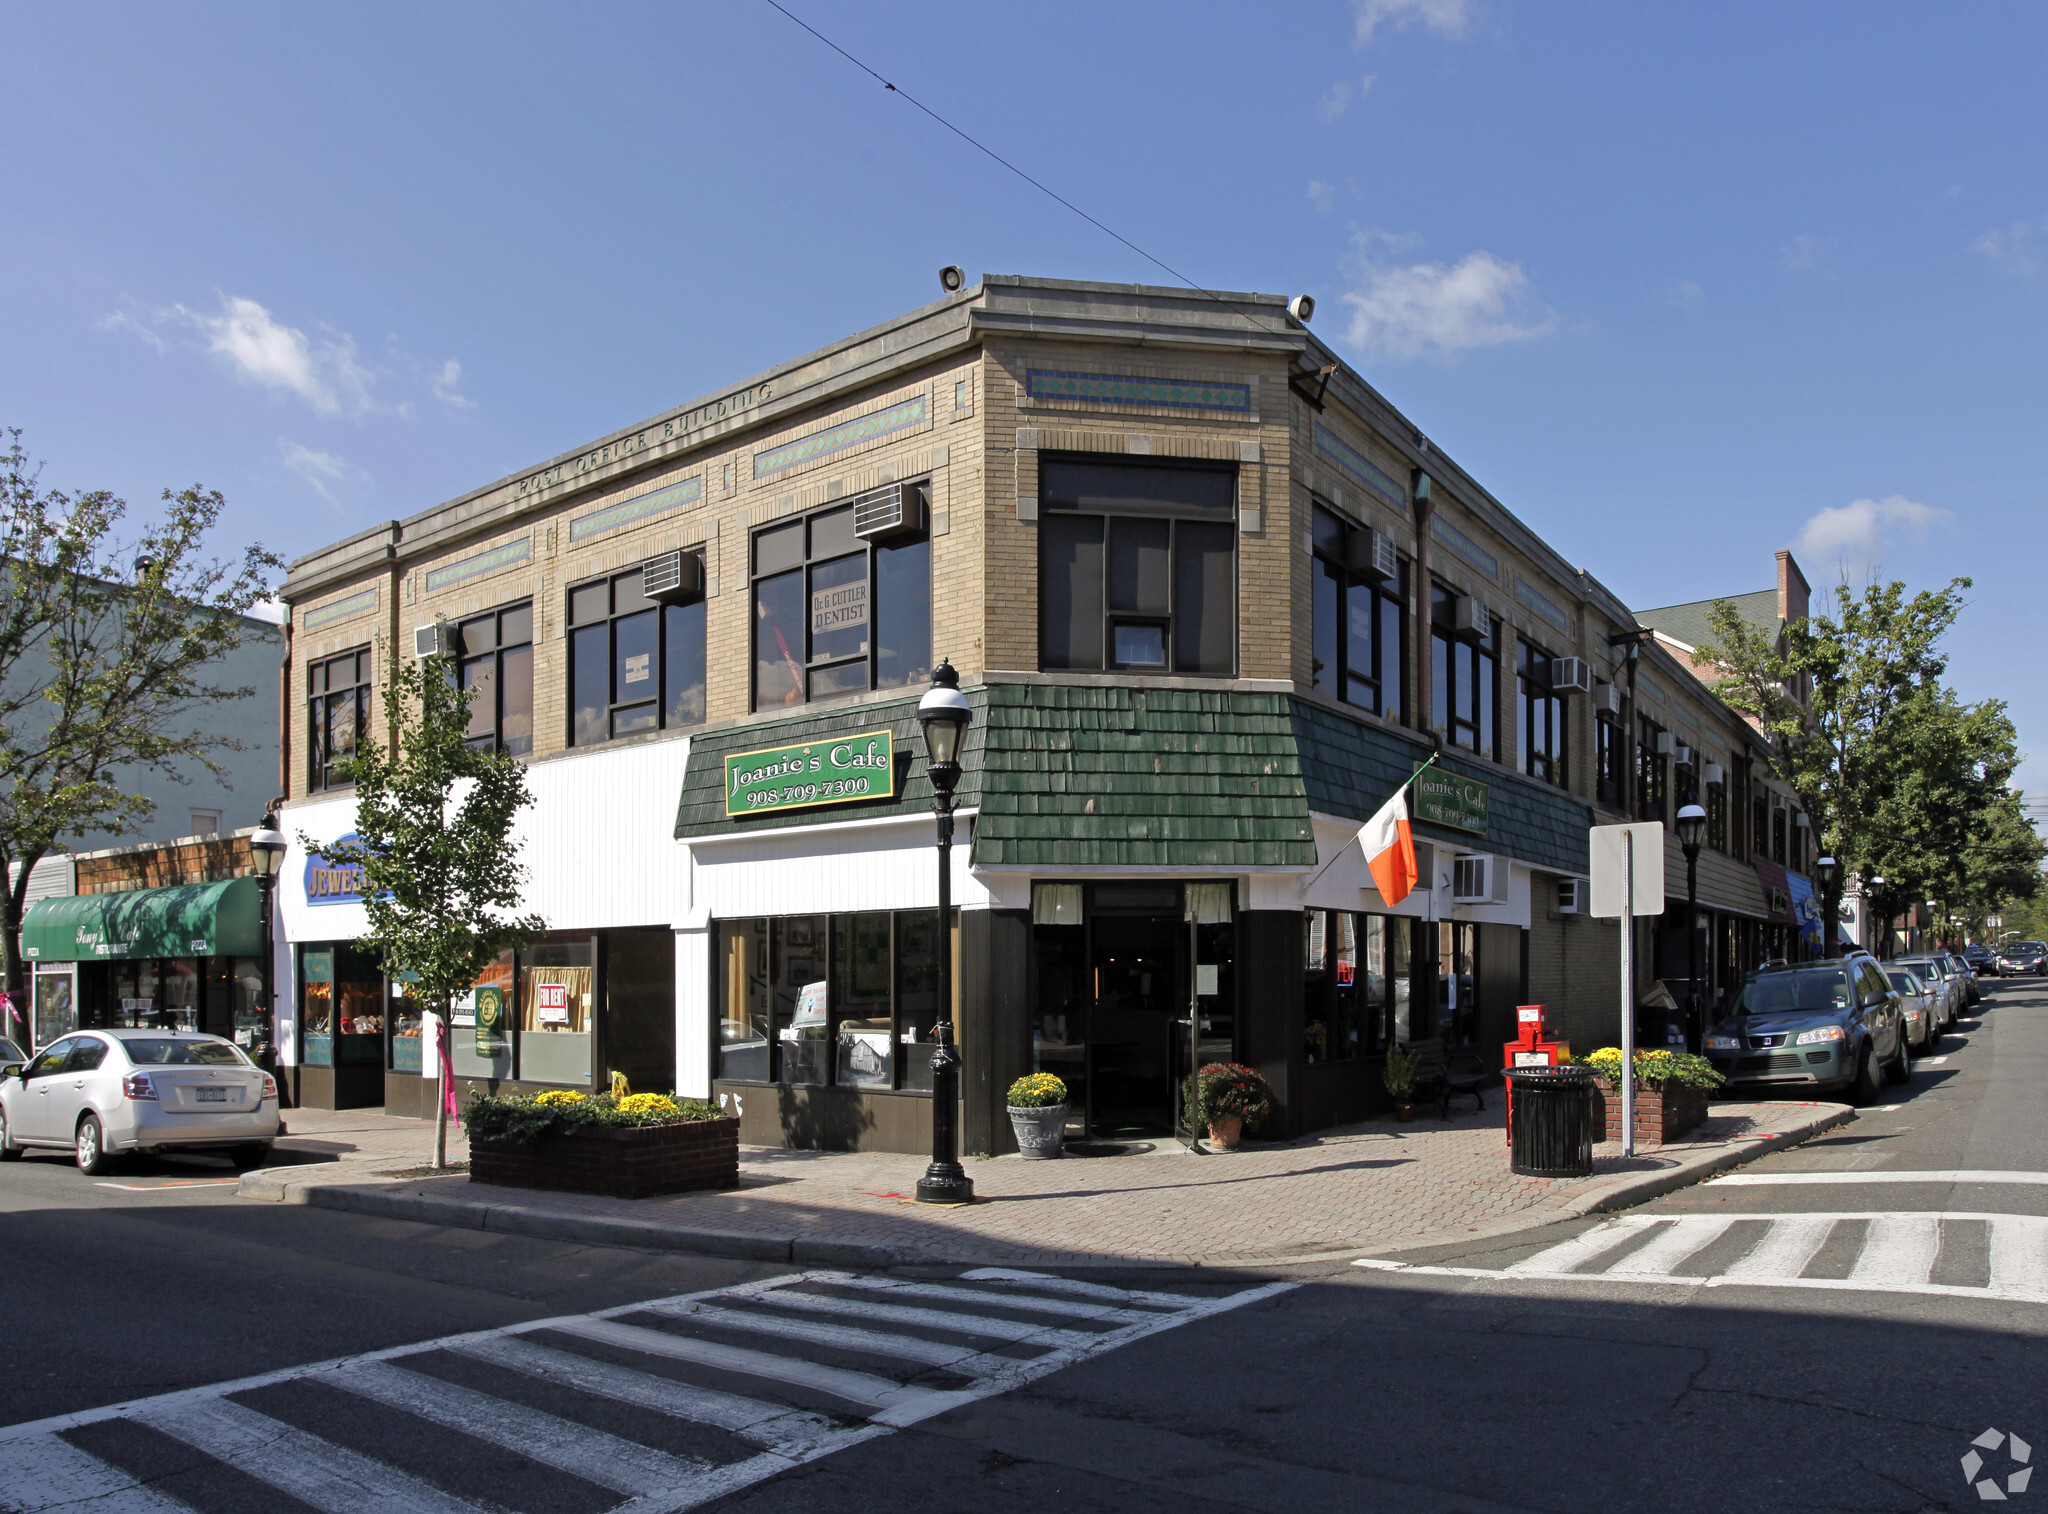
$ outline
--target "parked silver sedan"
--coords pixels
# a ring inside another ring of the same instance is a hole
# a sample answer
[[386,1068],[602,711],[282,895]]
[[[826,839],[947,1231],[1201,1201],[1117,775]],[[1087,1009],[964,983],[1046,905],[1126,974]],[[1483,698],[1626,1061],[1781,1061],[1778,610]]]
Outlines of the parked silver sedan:
[[1904,1006],[1910,1049],[1915,1056],[1931,1050],[1938,1039],[1942,989],[1911,969],[1894,964],[1886,964],[1886,978]]
[[241,1166],[260,1165],[280,1131],[277,1084],[232,1043],[211,1035],[133,1029],[78,1032],[52,1043],[24,1066],[0,1076],[0,1159],[16,1160],[31,1148],[71,1149],[82,1172],[98,1173],[118,1154],[180,1150],[224,1150]]
[[1884,964],[1887,969],[1903,968],[1926,980],[1930,987],[1937,989],[1940,1002],[1939,1016],[1929,1032],[1936,1039],[1966,1013],[1967,1006],[1959,975],[1944,956],[1924,955],[1894,959]]

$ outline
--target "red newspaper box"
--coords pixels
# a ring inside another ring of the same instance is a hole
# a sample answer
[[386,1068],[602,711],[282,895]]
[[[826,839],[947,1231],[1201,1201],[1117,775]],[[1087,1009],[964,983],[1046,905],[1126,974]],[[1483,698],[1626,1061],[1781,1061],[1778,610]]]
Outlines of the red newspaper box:
[[[1543,1005],[1523,1005],[1517,1007],[1518,1039],[1504,1045],[1504,1069],[1559,1066],[1570,1060],[1569,1043],[1546,1039]],[[1506,1095],[1508,1140],[1512,1140],[1513,1110],[1513,1086],[1510,1078]]]

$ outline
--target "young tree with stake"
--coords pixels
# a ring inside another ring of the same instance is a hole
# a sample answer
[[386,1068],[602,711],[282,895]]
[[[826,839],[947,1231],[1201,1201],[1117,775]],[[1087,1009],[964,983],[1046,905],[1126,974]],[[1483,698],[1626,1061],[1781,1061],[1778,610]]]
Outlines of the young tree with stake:
[[532,802],[523,765],[504,752],[471,747],[468,736],[470,693],[457,689],[451,658],[438,655],[399,665],[385,642],[378,655],[392,670],[383,695],[391,749],[374,739],[364,740],[346,768],[356,792],[355,842],[326,844],[301,836],[301,844],[339,866],[361,868],[361,892],[370,927],[360,944],[380,954],[388,972],[412,974],[418,999],[434,1020],[443,1091],[437,1112],[433,1167],[445,1168],[448,1113],[453,1102],[449,1031],[453,1003],[504,950],[547,928],[538,917],[514,917],[526,875],[510,830],[519,811]]

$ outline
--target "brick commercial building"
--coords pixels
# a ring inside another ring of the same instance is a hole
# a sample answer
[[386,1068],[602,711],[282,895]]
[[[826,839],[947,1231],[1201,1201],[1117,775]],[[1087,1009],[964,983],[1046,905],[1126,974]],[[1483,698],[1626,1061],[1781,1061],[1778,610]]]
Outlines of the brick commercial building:
[[[528,760],[538,804],[521,819],[531,907],[554,928],[478,985],[509,1008],[504,1030],[458,1023],[452,1075],[501,1087],[602,1086],[610,1073],[723,1101],[751,1141],[914,1150],[927,1145],[937,954],[953,953],[967,1150],[1010,1150],[1002,1089],[1036,1066],[1068,1080],[1077,1133],[1164,1132],[1192,1059],[1252,1062],[1274,1082],[1284,1134],[1358,1118],[1384,1103],[1378,1069],[1388,1043],[1435,1036],[1494,1058],[1532,995],[1580,1046],[1609,1043],[1619,1027],[1616,928],[1577,912],[1592,822],[1663,817],[1695,790],[1714,816],[1702,903],[1746,927],[1705,943],[1716,987],[1792,937],[1752,864],[1776,816],[1756,740],[1603,585],[1563,560],[1334,356],[1280,298],[992,276],[960,293],[439,507],[362,533],[293,564],[289,831],[331,841],[350,831],[353,803],[333,763],[380,730],[385,658],[445,646],[479,694],[474,734]],[[294,854],[280,894],[296,964],[280,1029],[310,1096],[427,1112],[438,1088],[409,1000],[352,941],[364,926],[348,875]],[[915,705],[944,658],[971,702],[949,925],[938,921],[934,838]],[[1353,835],[1437,747],[1417,808],[1426,884],[1395,908],[1380,900]],[[1685,972],[1683,908],[1643,927],[1644,981]]]

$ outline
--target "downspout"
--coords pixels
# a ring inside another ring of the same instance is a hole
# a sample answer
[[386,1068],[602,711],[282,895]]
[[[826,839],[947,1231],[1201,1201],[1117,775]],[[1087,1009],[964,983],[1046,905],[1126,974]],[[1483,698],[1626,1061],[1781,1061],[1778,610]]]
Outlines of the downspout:
[[292,700],[290,690],[293,659],[293,630],[292,607],[287,603],[283,608],[282,630],[283,650],[279,678],[279,701],[278,724],[279,748],[278,798],[270,808],[275,809],[290,796],[290,741]]
[[1432,485],[1429,475],[1421,469],[1414,469],[1411,476],[1412,500],[1416,534],[1415,557],[1415,585],[1416,662],[1414,681],[1417,730],[1427,738],[1433,731],[1433,646],[1431,638],[1432,581],[1430,575],[1431,520],[1433,513]]

